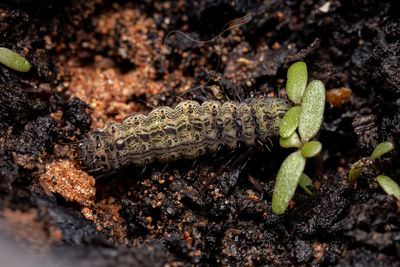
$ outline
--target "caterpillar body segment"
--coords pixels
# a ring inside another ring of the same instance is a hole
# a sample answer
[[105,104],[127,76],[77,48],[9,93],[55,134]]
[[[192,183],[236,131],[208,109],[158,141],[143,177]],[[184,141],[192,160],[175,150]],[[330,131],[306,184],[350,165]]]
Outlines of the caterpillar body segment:
[[206,101],[201,104],[189,100],[180,102],[174,109],[167,107],[160,107],[153,110],[147,115],[135,114],[126,117],[122,123],[110,123],[101,130],[96,130],[88,137],[80,142],[78,150],[85,166],[90,170],[98,172],[108,172],[130,164],[138,166],[144,166],[155,161],[163,163],[184,159],[194,159],[208,153],[216,152],[219,146],[224,146],[230,149],[236,149],[241,143],[250,146],[254,146],[258,140],[264,143],[270,137],[279,136],[279,128],[281,120],[290,106],[286,100],[271,98],[258,99],[252,98],[240,103],[229,101],[222,104],[216,101]]

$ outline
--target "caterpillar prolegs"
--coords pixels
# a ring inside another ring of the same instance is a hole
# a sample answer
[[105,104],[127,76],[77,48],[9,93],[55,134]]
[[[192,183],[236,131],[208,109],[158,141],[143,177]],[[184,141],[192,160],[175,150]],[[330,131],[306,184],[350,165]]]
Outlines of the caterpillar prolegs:
[[154,161],[164,163],[183,159],[194,159],[208,152],[215,152],[221,145],[233,150],[241,144],[249,146],[254,146],[258,140],[264,143],[268,138],[279,135],[279,128],[281,120],[285,113],[290,107],[287,101],[281,99],[271,98],[258,99],[252,98],[239,103],[229,101],[222,104],[216,101],[206,101],[201,104],[194,101],[182,101],[173,109],[169,107],[160,107],[153,110],[147,115],[139,114],[134,114],[125,118],[122,123],[110,123],[101,130],[96,130],[87,138],[78,143],[79,152],[85,166],[96,172],[108,172],[122,167],[128,164],[139,166],[144,166]]

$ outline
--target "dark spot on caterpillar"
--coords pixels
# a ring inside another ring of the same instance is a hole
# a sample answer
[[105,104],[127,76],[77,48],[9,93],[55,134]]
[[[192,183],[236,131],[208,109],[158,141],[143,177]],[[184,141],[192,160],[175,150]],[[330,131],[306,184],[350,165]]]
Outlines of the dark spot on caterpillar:
[[197,131],[202,131],[203,128],[203,124],[201,123],[193,123],[193,128]]
[[168,136],[172,135],[176,135],[176,131],[177,133],[176,129],[171,128],[168,128],[164,129],[165,134]]
[[138,135],[141,139],[142,141],[147,142],[151,139],[150,138],[149,134],[138,134]]
[[129,163],[138,166],[144,166],[154,161],[163,162],[173,161],[181,158],[194,159],[208,152],[214,152],[225,146],[231,150],[243,145],[254,146],[257,140],[264,142],[271,137],[279,135],[279,125],[284,114],[290,107],[286,101],[281,99],[267,98],[263,99],[248,99],[241,103],[227,101],[223,104],[216,101],[206,101],[201,105],[194,101],[182,101],[173,109],[166,107],[156,108],[146,116],[141,114],[134,114],[128,117],[121,123],[114,123],[107,125],[104,129],[93,132],[90,136],[79,143],[78,150],[85,166],[90,170],[94,170],[98,172],[106,172],[120,168]]
[[216,122],[216,126],[219,127],[223,127],[224,123],[222,119],[221,118],[217,118],[215,122]]
[[273,118],[269,115],[267,114],[266,113],[263,117],[264,122],[266,122],[272,119]]
[[217,134],[217,139],[221,139],[222,137],[222,131],[218,131]]

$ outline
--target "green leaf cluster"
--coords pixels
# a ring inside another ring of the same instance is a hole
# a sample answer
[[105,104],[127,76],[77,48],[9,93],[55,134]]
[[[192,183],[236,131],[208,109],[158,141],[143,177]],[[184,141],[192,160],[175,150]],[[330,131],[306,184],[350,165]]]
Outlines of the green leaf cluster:
[[27,72],[30,70],[31,66],[29,62],[24,58],[18,54],[9,49],[2,47],[0,47],[0,63],[1,63],[12,69],[22,72]]
[[297,150],[289,155],[284,161],[281,166],[277,176],[272,199],[272,208],[274,213],[281,214],[285,211],[299,184],[308,194],[313,195],[308,186],[312,186],[312,181],[307,175],[303,173],[305,167],[306,159],[317,155],[322,150],[322,144],[317,141],[310,141],[318,132],[322,124],[325,105],[325,89],[324,84],[318,80],[311,81],[307,86],[307,65],[303,62],[296,62],[289,67],[287,75],[287,81],[286,88],[289,99],[296,104],[288,110],[282,120],[280,127],[280,146],[287,148],[297,148]]

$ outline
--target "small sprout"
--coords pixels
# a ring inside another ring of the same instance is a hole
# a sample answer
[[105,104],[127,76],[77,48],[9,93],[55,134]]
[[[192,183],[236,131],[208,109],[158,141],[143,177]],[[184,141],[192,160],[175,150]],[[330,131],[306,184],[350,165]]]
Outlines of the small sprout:
[[371,156],[371,159],[374,160],[379,157],[386,153],[387,153],[394,149],[394,147],[392,143],[390,142],[383,142],[379,144],[378,145],[374,150]]
[[282,214],[285,210],[294,194],[300,178],[305,166],[306,160],[302,155],[301,150],[297,150],[288,156],[283,162],[280,168],[277,176],[272,199],[272,209],[275,214]]
[[285,114],[281,122],[280,129],[280,136],[284,138],[288,138],[294,133],[298,126],[299,121],[299,117],[301,109],[301,107],[299,106],[294,106],[289,109]]
[[368,167],[373,166],[374,162],[374,160],[378,158],[384,154],[389,152],[395,148],[391,142],[382,142],[375,148],[370,158],[364,158],[360,160],[355,163],[351,167],[349,174],[349,181],[353,183],[354,182],[356,181],[366,167]]
[[311,196],[313,195],[309,187],[314,187],[312,181],[312,180],[309,176],[304,173],[302,173],[300,177],[299,183],[298,183],[301,188],[309,195]]
[[302,144],[298,135],[295,131],[289,138],[282,138],[282,136],[279,140],[280,146],[286,148],[300,148]]
[[380,175],[376,177],[379,184],[387,194],[392,195],[393,195],[398,199],[400,199],[400,186],[393,180],[389,177],[384,175]]
[[320,152],[322,148],[322,144],[318,141],[313,141],[306,143],[302,148],[302,153],[304,157],[309,158],[316,156]]
[[325,106],[325,88],[323,83],[319,80],[315,80],[310,82],[305,91],[304,96],[302,102],[300,115],[299,122],[299,133],[303,142],[306,142],[316,135],[319,130],[322,123],[324,110]]
[[294,103],[298,104],[300,103],[304,93],[307,83],[307,67],[305,63],[300,61],[293,64],[289,67],[287,75],[287,79],[286,88],[288,96]]
[[9,49],[2,47],[0,47],[0,63],[2,63],[8,67],[15,70],[22,72],[27,72],[29,71],[31,66],[29,62],[24,58],[18,54]]
[[349,176],[349,181],[352,183],[354,183],[358,178],[361,174],[363,170],[363,168],[361,167],[357,168],[354,168],[350,169]]
[[366,158],[363,158],[359,160],[352,165],[349,174],[349,181],[352,183],[354,183],[358,178],[361,174],[363,172],[364,168],[369,168],[373,163],[370,159]]

